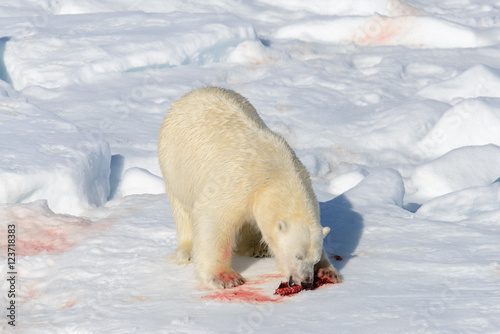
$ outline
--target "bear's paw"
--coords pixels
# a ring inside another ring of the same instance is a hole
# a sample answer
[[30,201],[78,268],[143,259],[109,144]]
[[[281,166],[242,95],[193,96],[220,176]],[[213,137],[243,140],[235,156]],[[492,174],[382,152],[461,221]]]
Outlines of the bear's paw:
[[319,268],[317,272],[317,277],[322,280],[327,280],[331,282],[332,283],[341,283],[342,279],[340,275],[337,271],[337,270],[332,267],[328,267],[324,268]]
[[254,248],[253,257],[258,258],[267,257],[271,257],[272,255],[269,249],[267,244],[261,243],[260,243]]
[[178,249],[170,258],[170,262],[180,265],[186,265],[190,263],[191,259],[191,249],[189,248],[181,248],[183,249]]
[[235,287],[244,283],[245,283],[245,280],[239,273],[235,272],[225,272],[217,275],[213,278],[212,282],[215,288],[230,288]]
[[256,258],[271,257],[272,255],[267,245],[267,244],[262,243],[258,243],[258,244],[248,247],[244,254],[239,254],[245,256],[252,257]]

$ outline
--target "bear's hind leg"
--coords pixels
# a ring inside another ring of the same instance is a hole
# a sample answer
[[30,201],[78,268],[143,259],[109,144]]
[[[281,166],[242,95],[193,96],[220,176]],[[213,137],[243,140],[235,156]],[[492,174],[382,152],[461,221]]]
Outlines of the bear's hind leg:
[[261,232],[255,224],[250,223],[246,222],[242,227],[239,233],[237,240],[237,246],[235,251],[238,255],[258,258],[265,257],[270,257],[271,255],[270,251],[267,244],[263,241]]
[[177,264],[183,265],[187,264],[191,261],[193,241],[193,224],[189,212],[185,209],[183,204],[174,196],[169,196],[171,204],[173,216],[176,228],[178,240],[178,246],[176,252],[170,257],[171,261]]

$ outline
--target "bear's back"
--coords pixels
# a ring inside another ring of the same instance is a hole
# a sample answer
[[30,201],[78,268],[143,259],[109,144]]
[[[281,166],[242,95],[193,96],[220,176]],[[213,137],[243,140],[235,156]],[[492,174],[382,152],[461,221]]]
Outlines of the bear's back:
[[172,117],[178,116],[195,121],[202,121],[202,123],[211,122],[215,124],[224,124],[236,122],[242,122],[240,126],[244,126],[255,127],[264,130],[269,130],[255,109],[246,98],[231,90],[218,87],[208,86],[196,89],[186,94],[177,101],[172,104],[172,108],[169,112]]
[[280,151],[288,151],[285,142],[281,137],[270,130],[247,99],[234,91],[222,88],[209,86],[196,89],[188,93],[172,104],[171,108],[167,113],[159,137],[166,137],[159,142],[177,155],[188,152],[193,160],[203,164],[207,163],[218,164],[237,163],[242,160],[251,159],[254,163],[256,159],[274,156]]
[[169,193],[174,194],[187,205],[193,205],[197,198],[207,184],[212,185],[216,179],[225,181],[215,181],[224,185],[218,188],[227,190],[227,196],[237,198],[239,193],[234,188],[247,192],[251,189],[256,189],[272,180],[284,177],[292,182],[302,183],[311,193],[309,176],[306,170],[284,139],[267,127],[253,106],[241,95],[231,90],[214,87],[204,87],[193,90],[173,103],[165,118],[160,131],[159,144],[160,165]]

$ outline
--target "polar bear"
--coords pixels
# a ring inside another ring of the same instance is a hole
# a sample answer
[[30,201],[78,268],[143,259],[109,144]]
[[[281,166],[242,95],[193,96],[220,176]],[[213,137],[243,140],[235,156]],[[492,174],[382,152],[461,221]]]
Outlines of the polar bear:
[[322,244],[330,229],[320,225],[319,206],[311,185],[309,174],[284,139],[267,127],[254,108],[244,97],[231,90],[215,87],[203,87],[191,91],[172,104],[161,126],[158,148],[159,161],[171,205],[178,238],[178,249],[171,259],[178,264],[194,263],[197,275],[203,286],[209,288],[230,288],[244,283],[244,278],[232,269],[232,252],[253,256],[274,256],[279,268],[291,284],[313,285],[314,274],[340,282],[340,277],[328,259]]

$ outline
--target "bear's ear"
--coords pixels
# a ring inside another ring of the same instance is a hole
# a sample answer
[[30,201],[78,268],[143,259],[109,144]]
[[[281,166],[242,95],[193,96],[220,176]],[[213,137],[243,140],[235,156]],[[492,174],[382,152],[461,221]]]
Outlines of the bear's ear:
[[323,234],[323,238],[325,238],[328,234],[330,232],[330,228],[328,227],[323,227],[322,232]]
[[286,222],[282,220],[278,220],[276,223],[276,228],[279,232],[283,232],[283,233],[287,231],[288,227]]

